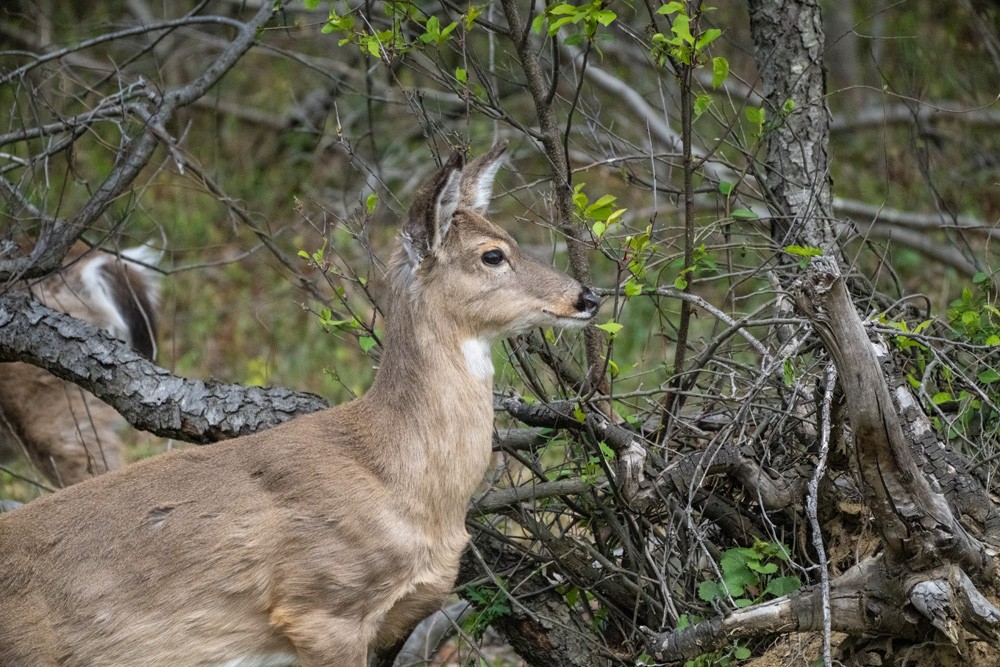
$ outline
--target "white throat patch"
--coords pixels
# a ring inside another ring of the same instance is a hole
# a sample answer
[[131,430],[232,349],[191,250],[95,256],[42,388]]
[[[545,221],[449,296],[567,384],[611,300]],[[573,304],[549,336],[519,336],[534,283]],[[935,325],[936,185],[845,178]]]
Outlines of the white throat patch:
[[471,375],[479,379],[491,379],[494,373],[494,369],[491,354],[491,346],[488,341],[480,339],[466,339],[461,343],[461,347],[466,363],[468,369]]

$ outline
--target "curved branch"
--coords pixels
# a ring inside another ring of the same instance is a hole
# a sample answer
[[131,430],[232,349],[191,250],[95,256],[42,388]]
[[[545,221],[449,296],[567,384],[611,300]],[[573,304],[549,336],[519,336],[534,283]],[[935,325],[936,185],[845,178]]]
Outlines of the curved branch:
[[181,378],[155,365],[120,341],[92,325],[55,311],[20,293],[0,294],[0,361],[21,361],[31,363],[86,389],[116,409],[135,427],[161,436],[202,444],[251,433],[271,427],[295,417],[327,407],[327,403],[319,396],[280,388],[263,388]]

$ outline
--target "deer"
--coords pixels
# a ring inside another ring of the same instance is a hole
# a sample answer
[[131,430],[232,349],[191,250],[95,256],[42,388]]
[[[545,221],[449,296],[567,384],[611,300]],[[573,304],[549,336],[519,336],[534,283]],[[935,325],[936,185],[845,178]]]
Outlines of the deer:
[[0,520],[0,664],[24,667],[145,666],[363,667],[373,651],[396,645],[420,619],[442,606],[454,587],[461,555],[469,539],[465,524],[467,508],[491,461],[494,424],[492,342],[539,327],[582,327],[593,319],[601,302],[592,290],[557,269],[528,257],[509,234],[485,216],[506,144],[502,142],[468,164],[457,151],[417,188],[387,266],[383,349],[371,387],[358,398],[257,433],[203,447],[169,451],[35,500]]
[[[119,431],[126,422],[115,410],[85,391],[27,363],[0,363],[0,456],[9,459],[21,453],[56,487],[67,486],[121,466],[123,462],[123,444]],[[145,247],[129,248],[116,255],[96,251],[79,242],[69,252],[61,270],[23,287],[37,300],[52,308],[86,321],[109,332],[152,361],[156,353],[156,308],[159,296],[159,278],[150,267],[158,261],[157,253]]]

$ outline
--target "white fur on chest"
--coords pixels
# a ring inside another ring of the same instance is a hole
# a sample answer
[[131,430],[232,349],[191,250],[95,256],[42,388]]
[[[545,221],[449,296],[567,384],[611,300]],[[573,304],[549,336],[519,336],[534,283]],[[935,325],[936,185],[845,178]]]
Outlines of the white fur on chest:
[[463,353],[467,367],[471,375],[478,379],[488,379],[493,377],[494,369],[491,354],[491,346],[488,341],[480,339],[466,339],[461,344],[461,349]]

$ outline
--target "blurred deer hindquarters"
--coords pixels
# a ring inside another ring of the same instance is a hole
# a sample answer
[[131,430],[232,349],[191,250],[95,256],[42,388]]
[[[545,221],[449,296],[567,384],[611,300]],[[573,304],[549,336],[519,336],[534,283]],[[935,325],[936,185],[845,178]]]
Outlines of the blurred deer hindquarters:
[[[0,456],[6,459],[19,454],[27,456],[56,486],[67,486],[122,465],[122,444],[119,432],[126,424],[116,411],[79,387],[59,379],[42,369],[25,363],[2,363],[0,367]],[[129,343],[136,350],[151,359],[155,356],[155,312],[158,296],[157,275],[147,267],[158,260],[158,253],[142,247],[123,251],[120,256],[89,250],[82,245],[74,248],[61,270],[26,287],[35,298],[50,307],[86,321]]]
[[371,390],[358,399],[259,433],[204,447],[168,452],[38,499],[0,519],[0,664],[37,667],[227,665],[286,665],[363,667],[371,650],[392,645],[449,596],[468,537],[465,527],[466,508],[490,461],[493,423],[491,342],[539,326],[584,326],[600,305],[594,293],[570,277],[523,254],[512,238],[484,217],[504,145],[466,165],[457,153],[417,191],[390,264],[383,356]]

